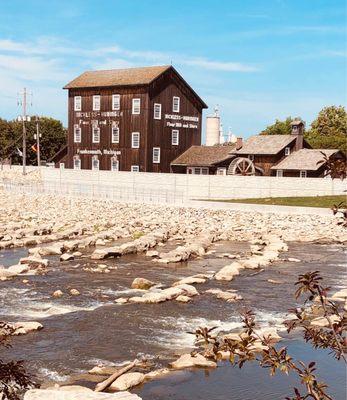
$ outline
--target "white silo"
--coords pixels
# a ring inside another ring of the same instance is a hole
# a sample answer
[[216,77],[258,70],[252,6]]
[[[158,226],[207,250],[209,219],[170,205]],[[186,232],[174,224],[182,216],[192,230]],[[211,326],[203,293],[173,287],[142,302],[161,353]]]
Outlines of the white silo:
[[207,116],[206,121],[206,146],[212,146],[220,143],[220,119],[217,106],[216,108],[215,106],[214,115],[210,116]]

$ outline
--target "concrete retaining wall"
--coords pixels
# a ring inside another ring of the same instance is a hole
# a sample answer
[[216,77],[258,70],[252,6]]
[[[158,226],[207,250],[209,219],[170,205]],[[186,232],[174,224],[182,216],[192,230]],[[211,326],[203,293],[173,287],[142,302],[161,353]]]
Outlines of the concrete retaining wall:
[[[180,197],[187,199],[217,199],[275,197],[333,195],[343,194],[346,189],[346,181],[327,178],[314,178],[266,177],[250,176],[246,177],[240,176],[217,176],[213,175],[207,176],[180,174],[139,173],[125,172],[100,171],[82,170],[78,171],[67,169],[63,170],[41,167],[43,181],[83,187],[86,184],[94,190],[100,187],[112,190],[124,190],[128,191],[135,190],[139,192],[152,190],[154,193],[165,192],[171,195],[175,193]],[[21,172],[19,167],[11,167],[17,170]],[[36,170],[32,166],[29,171]]]

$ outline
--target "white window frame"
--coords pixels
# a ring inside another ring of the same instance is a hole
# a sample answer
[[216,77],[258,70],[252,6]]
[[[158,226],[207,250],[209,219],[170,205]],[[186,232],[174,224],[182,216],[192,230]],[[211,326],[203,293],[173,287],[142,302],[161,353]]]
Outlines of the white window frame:
[[60,170],[64,170],[65,168],[65,163],[64,162],[60,162],[59,165]]
[[101,96],[99,95],[93,95],[93,111],[100,111],[101,107]]
[[[119,144],[120,136],[120,130],[118,126],[112,126],[111,129],[111,142],[117,144]],[[114,132],[115,131],[117,132]]]
[[276,170],[276,177],[283,177],[283,170]]
[[76,170],[81,170],[81,160],[80,158],[75,156],[73,159],[73,169]]
[[[115,157],[111,157],[111,161],[110,159],[111,165],[111,171],[118,172],[119,170],[119,160]],[[116,168],[114,168],[114,165],[116,165]]]
[[187,169],[187,173],[197,175],[209,175],[209,168],[207,167],[190,167],[188,168]]
[[[92,126],[92,143],[100,143],[100,127],[98,126]],[[95,131],[94,133],[95,129],[97,132],[97,136],[95,136]]]
[[81,111],[82,109],[82,97],[80,96],[74,96],[74,111]]
[[180,112],[180,97],[176,96],[173,96],[172,111],[178,113]]
[[177,146],[179,145],[179,130],[175,129],[173,129],[171,135],[171,144]]
[[161,116],[162,106],[160,103],[154,103],[154,119],[159,120],[161,120]]
[[140,132],[132,132],[132,138],[131,147],[134,148],[138,148],[136,149],[140,148]]
[[290,147],[285,147],[285,156],[291,155],[290,154]]
[[[92,170],[99,170],[100,168],[100,161],[98,157],[99,156],[93,156],[92,159]],[[93,163],[98,162],[95,164]],[[97,167],[95,166],[96,164],[97,166]]]
[[300,170],[300,178],[307,178],[307,170]]
[[152,160],[154,164],[159,164],[160,162],[160,147],[153,147],[152,156]]
[[138,115],[140,114],[141,106],[141,99],[139,98],[133,98],[132,101],[132,114],[134,115]]
[[131,172],[140,172],[139,165],[132,165],[131,168]]
[[[74,143],[81,143],[82,139],[82,131],[81,127],[77,124],[75,124],[74,127]],[[79,131],[79,140],[78,138],[77,131]]]
[[216,173],[216,175],[223,176],[224,176],[228,173],[226,173],[226,168],[224,167],[218,167]]
[[120,95],[118,94],[113,94],[112,97],[112,110],[120,110]]

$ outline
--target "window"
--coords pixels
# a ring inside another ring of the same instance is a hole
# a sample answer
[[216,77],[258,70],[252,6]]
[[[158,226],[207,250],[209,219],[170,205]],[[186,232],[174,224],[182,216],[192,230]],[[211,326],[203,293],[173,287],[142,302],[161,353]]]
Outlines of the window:
[[92,170],[99,170],[99,160],[97,156],[93,156],[92,159]]
[[112,129],[111,142],[114,143],[119,143],[119,127],[116,126],[112,127]]
[[174,96],[173,99],[173,112],[180,112],[180,97],[178,97]]
[[73,162],[73,168],[76,170],[80,170],[81,168],[81,161],[79,157],[77,156],[75,156]]
[[65,163],[61,162],[63,163],[59,163],[59,166],[61,170],[64,170],[65,168]]
[[132,101],[132,114],[140,114],[140,99],[138,98],[134,98]]
[[140,133],[138,132],[133,132],[132,135],[132,148],[139,148],[140,146]]
[[94,95],[93,98],[93,111],[99,111],[100,109],[100,95]]
[[291,155],[290,154],[290,147],[285,147],[285,156]]
[[100,128],[96,126],[93,126],[92,129],[92,142],[95,143],[99,143],[100,141]]
[[137,165],[132,165],[131,168],[131,172],[139,172],[139,166]]
[[254,161],[255,157],[252,153],[251,155],[248,155],[248,158],[252,161]]
[[82,107],[82,101],[81,96],[75,96],[74,99],[74,111],[81,111]]
[[112,95],[112,110],[120,110],[120,96],[119,94],[116,94]]
[[160,148],[158,147],[153,147],[153,163],[158,163],[156,164],[160,163]]
[[204,175],[208,175],[209,171],[209,169],[205,167],[196,167],[192,168],[188,168],[187,171],[188,174],[193,174]]
[[172,145],[179,145],[179,130],[172,130]]
[[111,160],[111,171],[119,171],[119,162],[117,158],[116,157],[112,157]]
[[305,170],[301,170],[300,173],[300,177],[302,178],[306,178],[307,176],[307,171]]
[[154,119],[156,119],[160,120],[161,118],[161,104],[157,103],[155,103],[154,106]]
[[226,175],[226,168],[220,167],[221,168],[217,168],[217,170],[216,174],[219,175]]
[[74,142],[77,143],[81,143],[81,127],[80,129],[79,125],[74,125]]
[[283,177],[283,170],[277,170],[276,172],[276,176],[279,177]]

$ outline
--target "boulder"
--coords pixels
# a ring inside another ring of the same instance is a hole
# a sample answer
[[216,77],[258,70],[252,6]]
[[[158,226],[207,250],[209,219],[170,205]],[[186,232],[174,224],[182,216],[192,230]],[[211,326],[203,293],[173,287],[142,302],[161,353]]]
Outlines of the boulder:
[[120,304],[124,304],[128,302],[128,299],[126,298],[119,298],[115,300],[115,303]]
[[232,280],[234,276],[239,275],[239,270],[243,268],[241,264],[238,262],[233,262],[233,263],[224,267],[214,275],[216,280],[221,280],[230,281]]
[[32,321],[34,322],[16,322],[12,324],[11,324],[15,330],[13,333],[13,335],[23,335],[28,333],[31,332],[43,329],[43,325],[41,323]]
[[228,302],[234,302],[240,300],[242,300],[242,296],[241,296],[234,292],[227,291],[223,291],[219,289],[210,289],[206,291],[206,293],[210,293],[216,295],[217,298],[220,299],[224,300]]
[[255,269],[259,268],[259,263],[256,258],[250,258],[250,259],[240,262],[243,267],[247,269]]
[[301,260],[296,258],[290,257],[286,260],[290,262],[295,262],[296,263],[301,262]]
[[24,396],[24,400],[141,400],[141,398],[135,394],[131,394],[130,392],[111,393],[107,393],[95,392],[89,389],[89,391],[73,390],[75,391],[70,390],[68,394],[64,391],[57,389],[52,389],[47,390],[43,389],[33,389],[26,392]]
[[61,290],[57,290],[53,292],[52,297],[58,298],[63,296],[63,292]]
[[74,260],[74,258],[73,254],[65,253],[60,256],[60,261],[67,261]]
[[[329,322],[327,318],[328,317],[318,317],[311,320],[311,325],[321,327],[327,327],[329,326]],[[339,322],[340,320],[339,316],[335,315],[331,316],[329,318],[332,324]]]
[[38,251],[41,256],[57,255],[61,255],[62,253],[63,245],[61,244],[56,244],[54,245],[48,246],[39,248],[39,251]]
[[187,296],[181,295],[179,295],[176,299],[176,301],[184,303],[187,303],[191,301],[191,298]]
[[174,283],[173,284],[172,286],[176,286],[184,284],[190,284],[188,285],[194,284],[198,284],[205,283],[207,279],[199,277],[195,277],[191,276],[192,277],[188,277],[181,279],[181,280]]
[[14,272],[9,271],[7,268],[0,268],[0,278],[4,280],[7,280],[5,279],[10,278],[15,276],[18,275]]
[[37,254],[27,257],[23,258],[20,259],[20,264],[25,264],[29,265],[30,268],[44,267],[44,268],[48,267],[49,263],[50,262],[46,259],[43,259],[42,257]]
[[144,278],[135,278],[133,282],[132,283],[131,288],[136,289],[142,289],[147,290],[151,288],[151,287],[155,285],[155,283],[151,281]]
[[347,289],[343,289],[334,293],[331,297],[332,300],[339,301],[345,301],[343,300],[347,299]]
[[145,374],[138,372],[130,372],[124,374],[119,377],[109,386],[109,390],[114,391],[124,391],[140,384],[144,381],[145,377]]
[[146,380],[150,380],[160,378],[170,373],[171,371],[167,368],[160,368],[162,369],[155,370],[150,372],[144,375]]
[[175,361],[171,363],[171,367],[174,369],[181,369],[195,367],[214,368],[217,366],[216,362],[207,360],[205,357],[200,354],[197,354],[193,356],[190,354],[184,354],[181,356]]
[[70,289],[70,294],[75,296],[80,295],[80,292],[76,289],[72,288],[74,289]]
[[29,266],[25,264],[19,264],[15,265],[8,267],[8,271],[15,274],[16,275],[28,272],[29,268]]
[[159,256],[159,252],[154,250],[149,250],[146,252],[146,256],[149,257],[157,257]]
[[92,375],[100,375],[102,376],[111,375],[118,371],[119,371],[119,367],[101,366],[96,366],[87,372]]

